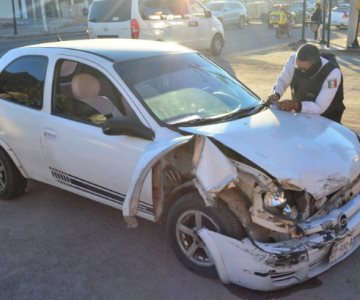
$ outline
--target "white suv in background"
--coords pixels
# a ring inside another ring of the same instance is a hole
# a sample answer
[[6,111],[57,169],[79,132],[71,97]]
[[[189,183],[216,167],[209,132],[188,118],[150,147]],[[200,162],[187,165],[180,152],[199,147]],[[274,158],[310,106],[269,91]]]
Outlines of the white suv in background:
[[88,34],[89,38],[123,38],[144,39],[160,41],[169,41],[179,43],[188,47],[199,50],[210,50],[213,55],[219,55],[224,45],[224,32],[222,24],[202,4],[195,0],[186,1],[180,0],[168,0],[164,1],[156,0],[94,0],[90,8],[88,18]]
[[216,17],[221,21],[224,26],[232,24],[235,24],[242,28],[244,27],[247,21],[247,11],[245,7],[241,2],[237,1],[213,1],[207,3],[206,6],[213,14]]

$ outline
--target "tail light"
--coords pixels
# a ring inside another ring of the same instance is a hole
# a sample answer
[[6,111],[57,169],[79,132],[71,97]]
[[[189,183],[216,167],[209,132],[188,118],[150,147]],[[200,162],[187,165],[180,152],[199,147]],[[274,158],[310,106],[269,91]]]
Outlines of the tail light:
[[131,38],[133,39],[137,39],[139,38],[140,30],[139,25],[136,19],[131,19],[131,24],[130,22],[131,30]]

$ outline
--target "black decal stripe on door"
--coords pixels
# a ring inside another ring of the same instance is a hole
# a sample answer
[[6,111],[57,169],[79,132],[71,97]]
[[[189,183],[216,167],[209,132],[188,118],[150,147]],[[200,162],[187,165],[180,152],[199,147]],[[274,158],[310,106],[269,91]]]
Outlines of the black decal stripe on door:
[[[80,190],[103,198],[122,205],[125,199],[125,195],[92,183],[88,181],[82,179],[75,176],[70,175],[63,172],[54,168],[50,167],[51,172],[54,178],[60,183]],[[138,207],[140,211],[153,215],[153,206],[140,200]]]

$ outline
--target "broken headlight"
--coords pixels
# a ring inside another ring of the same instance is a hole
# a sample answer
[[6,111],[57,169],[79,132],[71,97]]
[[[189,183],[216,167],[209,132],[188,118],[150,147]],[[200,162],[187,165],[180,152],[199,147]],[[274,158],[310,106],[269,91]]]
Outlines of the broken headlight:
[[280,214],[285,215],[290,217],[292,211],[287,199],[282,191],[277,191],[279,192],[267,192],[264,196],[264,208],[270,212],[274,214]]

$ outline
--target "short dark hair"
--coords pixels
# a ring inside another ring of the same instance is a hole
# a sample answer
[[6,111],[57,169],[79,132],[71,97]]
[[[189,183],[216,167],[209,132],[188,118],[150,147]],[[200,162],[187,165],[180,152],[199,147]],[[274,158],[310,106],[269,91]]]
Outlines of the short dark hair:
[[320,53],[318,49],[315,45],[309,44],[304,44],[299,48],[297,52],[296,59],[302,61],[311,61],[316,62],[320,60]]

